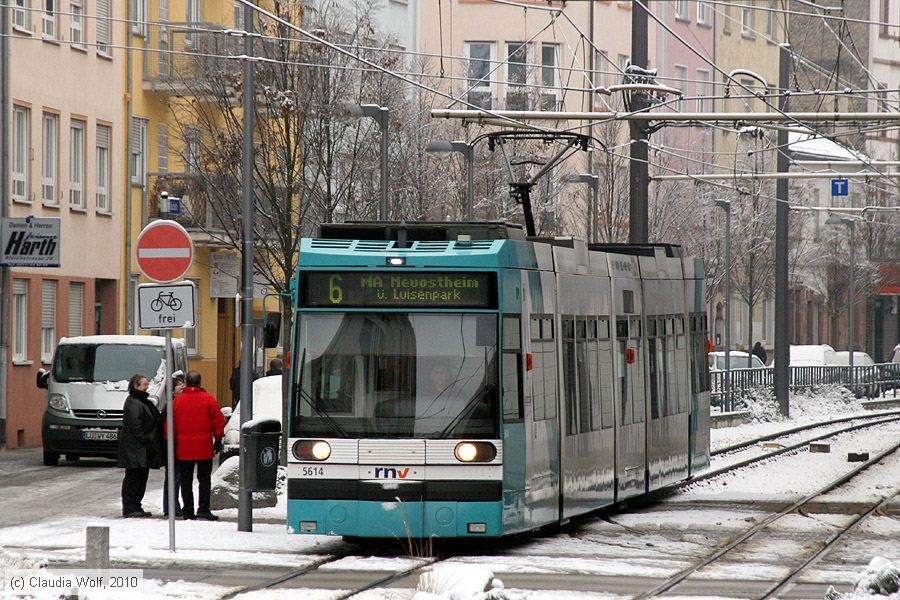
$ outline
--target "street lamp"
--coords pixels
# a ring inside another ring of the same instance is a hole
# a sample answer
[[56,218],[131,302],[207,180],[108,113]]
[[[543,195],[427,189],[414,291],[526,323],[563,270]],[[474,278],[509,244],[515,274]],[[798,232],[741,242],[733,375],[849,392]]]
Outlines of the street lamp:
[[466,161],[467,165],[467,180],[466,197],[467,221],[471,222],[474,221],[473,209],[474,197],[474,143],[469,143],[462,141],[435,140],[428,143],[426,147],[426,152],[437,153],[443,153],[458,152],[462,154]]
[[727,411],[732,409],[731,372],[730,350],[731,344],[731,287],[732,283],[731,268],[731,200],[717,199],[712,201],[716,207],[724,209],[725,215],[725,320],[725,364],[726,370],[724,407]]
[[587,236],[589,241],[596,242],[596,238],[597,228],[596,224],[598,211],[599,187],[599,176],[592,174],[573,174],[562,177],[562,183],[581,183],[586,184],[590,187],[591,193],[591,200],[589,205],[588,226]]
[[343,106],[349,115],[358,118],[371,118],[379,124],[382,134],[381,163],[381,198],[380,219],[385,222],[389,217],[389,176],[388,163],[389,141],[389,108],[373,104],[366,104],[360,105],[352,103],[344,103]]
[[854,356],[855,310],[854,302],[855,298],[855,283],[854,279],[855,271],[855,229],[856,219],[847,217],[830,216],[824,223],[828,225],[846,225],[849,229],[849,240],[850,262],[848,294],[848,346],[850,373],[850,379],[851,387],[855,389]]

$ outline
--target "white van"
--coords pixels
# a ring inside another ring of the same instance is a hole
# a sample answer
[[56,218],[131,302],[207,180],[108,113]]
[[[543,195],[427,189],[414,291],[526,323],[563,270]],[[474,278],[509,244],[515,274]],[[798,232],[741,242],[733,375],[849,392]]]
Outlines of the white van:
[[[165,337],[155,336],[106,335],[62,338],[57,345],[50,372],[41,368],[37,374],[37,387],[49,390],[42,424],[43,461],[46,466],[56,466],[62,453],[70,461],[78,460],[82,456],[117,458],[118,433],[122,425],[123,407],[127,394],[128,380],[135,374],[140,373],[150,378],[149,398],[162,409],[160,398],[164,393],[164,376]],[[184,339],[173,339],[174,370],[186,371],[187,359]]]
[[835,350],[830,346],[826,344],[818,345],[791,345],[789,350],[790,354],[790,366],[794,367],[801,366],[830,366],[839,364]]

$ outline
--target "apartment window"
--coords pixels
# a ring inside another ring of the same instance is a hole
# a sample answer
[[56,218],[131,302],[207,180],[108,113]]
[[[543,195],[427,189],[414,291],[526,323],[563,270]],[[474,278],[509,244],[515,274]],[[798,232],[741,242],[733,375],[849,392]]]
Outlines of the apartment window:
[[73,45],[83,47],[84,39],[84,9],[83,0],[72,0],[70,4],[70,39]]
[[147,140],[147,120],[137,117],[132,117],[130,125],[130,176],[132,185],[140,186],[144,186],[144,176],[146,172]]
[[30,0],[15,0],[13,7],[13,25],[22,29],[29,30],[31,29],[30,5]]
[[132,20],[131,29],[132,34],[142,36],[146,36],[147,33],[146,24],[148,12],[147,5],[147,0],[129,0],[130,6],[130,12]]
[[617,57],[617,65],[619,70],[622,74],[622,82],[624,83],[626,79],[625,72],[630,63],[630,59],[628,55],[619,54]]
[[70,135],[70,140],[69,163],[70,168],[69,191],[69,202],[72,207],[80,208],[84,208],[85,156],[85,122],[74,120],[71,122]]
[[696,94],[697,98],[697,112],[708,112],[712,110],[711,106],[712,102],[711,98],[710,81],[710,73],[708,70],[698,69],[697,73]]
[[185,153],[183,157],[185,169],[187,173],[200,173],[201,147],[201,135],[199,129],[191,128],[186,131],[185,140]]
[[688,5],[688,0],[675,0],[675,15],[676,19],[688,21],[689,20]]
[[559,53],[559,46],[556,44],[542,44],[542,50],[541,73],[541,110],[550,111],[558,110],[559,106],[559,73],[558,69]]
[[244,6],[241,2],[235,1],[234,4],[234,27],[241,30],[244,29]]
[[158,171],[163,172],[168,172],[168,125],[160,124],[158,125],[157,138],[158,146],[157,151],[158,155],[157,159],[158,165]]
[[68,317],[68,326],[67,335],[71,337],[79,336],[83,335],[84,290],[84,283],[72,282],[69,286]]
[[741,32],[743,36],[753,37],[754,19],[754,13],[752,8],[741,8]]
[[492,75],[493,63],[495,59],[495,44],[486,42],[466,42],[465,47],[466,55],[468,59],[468,77],[467,86],[469,90],[466,98],[469,103],[481,108],[488,109],[492,108],[494,89],[494,79]]
[[58,150],[58,115],[50,113],[43,113],[43,130],[42,141],[43,145],[42,156],[42,201],[49,204],[57,204],[57,172]]
[[877,94],[879,102],[878,103],[878,112],[890,112],[890,108],[888,100],[887,89],[887,84],[878,82],[877,87],[878,89]]
[[111,128],[103,125],[98,125],[96,135],[96,209],[101,212],[110,212],[109,190],[110,174],[110,148]]
[[43,11],[42,16],[43,28],[42,30],[44,37],[51,38],[56,38],[57,32],[57,21],[58,17],[57,12],[56,0],[43,0]]
[[697,20],[698,24],[703,25],[711,25],[711,14],[710,7],[709,3],[702,0],[697,1]]
[[28,180],[29,170],[30,140],[30,111],[26,108],[15,106],[13,110],[12,133],[13,146],[12,151],[12,196],[14,200],[27,201],[29,192],[29,184]]
[[110,0],[96,0],[96,7],[97,14],[96,25],[96,44],[97,52],[104,54],[110,54],[110,34],[111,30],[110,7]]
[[57,282],[50,280],[42,280],[41,297],[41,362],[46,363],[51,362],[56,342],[56,302]]
[[202,9],[200,0],[187,0],[186,5],[186,19],[188,23],[198,23],[202,21]]
[[12,358],[14,362],[23,362],[27,360],[27,327],[28,305],[28,280],[22,279],[14,279],[12,289],[13,300],[12,305],[13,334],[12,347]]
[[511,110],[528,110],[528,92],[525,86],[528,81],[528,60],[529,48],[526,43],[518,42],[507,43],[506,84],[506,109]]
[[[687,95],[688,86],[687,77],[687,69],[685,66],[675,65],[673,73],[674,81],[672,81],[672,86],[682,91],[682,98]],[[685,100],[680,99],[674,104],[673,108],[679,112],[685,110]]]
[[768,1],[766,8],[766,34],[770,39],[774,37],[775,29],[775,20],[774,3],[770,0]]

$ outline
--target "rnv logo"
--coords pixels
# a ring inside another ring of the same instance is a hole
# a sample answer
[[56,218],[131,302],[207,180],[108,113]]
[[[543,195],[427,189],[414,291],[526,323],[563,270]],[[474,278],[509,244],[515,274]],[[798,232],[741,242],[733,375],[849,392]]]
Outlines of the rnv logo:
[[409,475],[410,468],[408,467],[402,469],[381,467],[375,467],[375,478],[396,479],[404,479]]

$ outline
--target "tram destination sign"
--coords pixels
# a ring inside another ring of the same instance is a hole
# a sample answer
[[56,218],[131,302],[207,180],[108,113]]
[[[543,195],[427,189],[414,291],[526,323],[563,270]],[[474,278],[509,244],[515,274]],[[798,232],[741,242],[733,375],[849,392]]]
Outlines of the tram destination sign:
[[313,308],[360,308],[375,307],[491,309],[497,307],[496,278],[494,273],[459,272],[433,272],[335,271],[309,271],[301,275],[301,306]]

